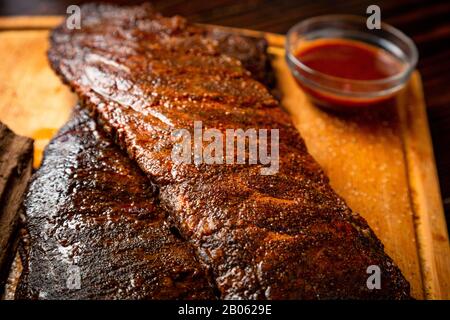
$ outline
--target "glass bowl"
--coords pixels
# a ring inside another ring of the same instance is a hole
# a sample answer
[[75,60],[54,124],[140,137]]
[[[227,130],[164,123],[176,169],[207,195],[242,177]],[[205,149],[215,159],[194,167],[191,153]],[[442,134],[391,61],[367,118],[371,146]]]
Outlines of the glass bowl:
[[[366,25],[366,18],[348,15],[327,15],[307,19],[293,26],[288,32],[285,47],[287,64],[298,83],[313,102],[323,106],[336,108],[347,107],[357,108],[381,104],[392,98],[397,92],[403,88],[416,66],[418,58],[418,51],[412,40],[399,30],[385,23],[381,23],[381,29],[369,30]],[[399,72],[385,78],[370,80],[357,80],[338,77],[326,74],[313,69],[306,65],[296,54],[301,47],[309,45],[316,40],[326,40],[329,39],[343,39],[361,42],[384,50],[399,60],[403,66]]]

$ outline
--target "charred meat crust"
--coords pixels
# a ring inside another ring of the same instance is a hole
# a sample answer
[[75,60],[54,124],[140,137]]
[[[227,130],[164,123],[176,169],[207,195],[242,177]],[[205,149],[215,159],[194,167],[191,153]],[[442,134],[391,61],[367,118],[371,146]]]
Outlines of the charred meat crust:
[[[197,260],[190,244],[175,237],[165,219],[166,213],[158,204],[156,187],[152,185],[136,165],[113,144],[88,116],[87,111],[76,108],[71,120],[65,125],[47,147],[42,165],[34,175],[28,190],[25,203],[28,237],[28,253],[23,256],[24,268],[16,293],[16,299],[214,299],[213,290],[208,280],[206,270]],[[78,267],[80,286],[75,282],[68,286],[66,281],[76,281]]]
[[[63,24],[52,33],[49,57],[52,66],[80,97],[85,107],[91,110],[100,124],[115,137],[116,141],[151,179],[160,187],[160,200],[182,235],[193,244],[201,261],[210,267],[222,298],[265,299],[328,299],[351,298],[374,299],[403,299],[409,297],[409,285],[398,268],[384,252],[382,245],[364,219],[352,211],[332,189],[325,174],[307,151],[305,144],[288,117],[263,85],[252,78],[239,61],[218,51],[217,44],[204,36],[204,31],[179,17],[165,18],[155,14],[149,7],[108,7],[91,5],[82,9],[84,25],[81,30],[68,30]],[[204,127],[220,129],[280,129],[280,171],[275,175],[261,176],[258,165],[204,165],[176,164],[171,161],[172,131],[183,128],[193,131],[193,120],[202,121]],[[383,285],[381,290],[369,290],[366,284],[369,265],[377,265],[381,270]]]

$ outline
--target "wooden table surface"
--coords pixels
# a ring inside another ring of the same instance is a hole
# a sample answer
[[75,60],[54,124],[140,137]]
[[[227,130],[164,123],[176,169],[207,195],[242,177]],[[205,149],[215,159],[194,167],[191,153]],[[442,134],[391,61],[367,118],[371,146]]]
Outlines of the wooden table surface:
[[[279,33],[286,33],[290,26],[305,18],[318,15],[339,13],[364,15],[368,5],[377,4],[381,9],[382,20],[395,26],[413,38],[418,47],[420,55],[418,67],[422,76],[434,149],[447,221],[450,221],[450,73],[450,1],[403,0],[389,1],[357,0],[340,1],[324,0],[280,0],[276,1],[260,0],[241,1],[221,0],[192,0],[188,1],[174,0],[156,0],[152,1],[156,8],[166,15],[180,14],[195,22],[214,24]],[[73,0],[1,0],[0,5],[0,15],[45,15],[64,14],[68,5],[86,2]],[[125,3],[138,3],[143,1],[106,1],[102,2]]]

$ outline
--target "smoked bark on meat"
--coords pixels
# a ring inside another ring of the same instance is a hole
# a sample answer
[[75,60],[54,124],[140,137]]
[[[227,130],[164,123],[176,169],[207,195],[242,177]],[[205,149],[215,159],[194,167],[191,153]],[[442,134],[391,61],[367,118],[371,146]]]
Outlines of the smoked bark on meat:
[[[262,84],[254,80],[237,59],[219,53],[216,43],[205,36],[202,30],[179,17],[167,18],[157,16],[147,7],[110,7],[90,5],[82,8],[83,26],[80,30],[68,30],[64,23],[52,32],[49,58],[52,66],[80,97],[84,106],[92,111],[97,120],[160,189],[160,200],[168,211],[170,221],[177,226],[182,236],[193,244],[201,261],[209,267],[222,298],[283,299],[377,298],[400,299],[409,297],[409,285],[398,268],[384,252],[382,245],[364,219],[352,211],[332,189],[325,174],[307,151],[303,140],[277,102]],[[277,175],[260,175],[261,165],[212,165],[176,164],[170,159],[174,142],[171,136],[175,129],[193,130],[194,121],[202,121],[204,127],[220,129],[280,129],[280,167]],[[377,265],[381,270],[382,288],[372,290],[367,287],[367,267]]]
[[[16,293],[16,299],[211,299],[215,297],[206,276],[205,270],[197,260],[190,244],[174,236],[165,220],[165,211],[158,206],[157,190],[135,164],[114,145],[96,126],[85,110],[81,111],[77,107],[71,119],[52,140],[46,150],[42,166],[34,175],[25,200],[26,225],[28,236],[28,251],[23,262],[24,268]],[[80,288],[77,287],[74,265],[79,268]]]

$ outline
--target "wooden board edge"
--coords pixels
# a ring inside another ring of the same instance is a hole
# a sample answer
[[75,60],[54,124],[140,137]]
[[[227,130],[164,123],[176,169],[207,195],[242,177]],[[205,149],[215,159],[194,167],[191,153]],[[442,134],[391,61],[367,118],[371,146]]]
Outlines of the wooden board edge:
[[204,26],[211,28],[211,27],[223,30],[225,32],[256,38],[265,38],[271,47],[284,48],[285,40],[285,36],[280,34],[273,33],[254,30],[248,29],[244,29],[231,27],[214,25],[206,24],[197,24]]
[[35,30],[49,29],[53,28],[60,24],[63,18],[62,16],[14,16],[10,17],[0,17],[0,31],[19,30],[24,30],[37,29]]
[[[42,29],[50,29],[55,27],[61,23],[64,17],[62,16],[15,16],[11,17],[0,17],[0,31],[17,30]],[[253,30],[206,24],[198,24],[208,27],[218,28],[228,32],[258,38],[265,38],[271,46],[280,47],[284,47],[285,37],[282,35]]]
[[442,200],[440,192],[439,183],[428,122],[420,74],[416,70],[411,78],[409,92],[416,103],[410,104],[406,102],[397,104],[405,107],[398,110],[401,122],[405,156],[407,167],[411,204],[413,211],[419,255],[425,295],[426,299],[450,299],[450,248]]

